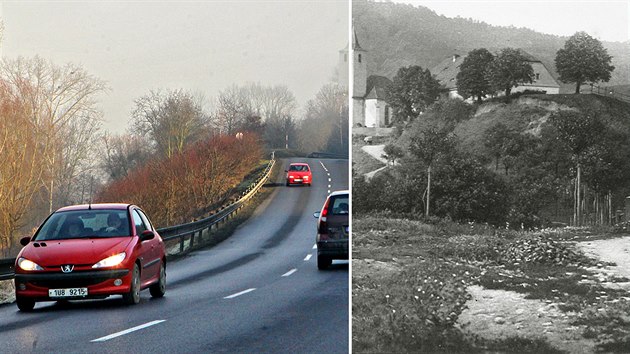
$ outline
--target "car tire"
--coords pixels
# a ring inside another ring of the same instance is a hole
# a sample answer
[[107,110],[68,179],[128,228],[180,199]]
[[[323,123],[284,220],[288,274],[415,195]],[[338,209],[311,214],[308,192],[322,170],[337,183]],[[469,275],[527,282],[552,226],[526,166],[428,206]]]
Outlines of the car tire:
[[134,264],[134,267],[132,272],[132,276],[130,288],[129,292],[123,295],[123,302],[128,305],[133,305],[139,303],[140,299],[140,272],[138,264]]
[[317,266],[319,270],[323,270],[328,268],[332,263],[332,259],[328,257],[320,255],[318,255],[317,258]]
[[20,297],[16,297],[16,303],[19,310],[23,312],[30,312],[34,309],[35,303],[35,301],[29,298]]
[[288,180],[287,179],[286,184],[287,187],[291,185],[290,184]]
[[166,275],[165,266],[163,262],[162,261],[160,269],[160,273],[158,281],[149,288],[151,296],[154,298],[159,298],[164,296],[166,289]]

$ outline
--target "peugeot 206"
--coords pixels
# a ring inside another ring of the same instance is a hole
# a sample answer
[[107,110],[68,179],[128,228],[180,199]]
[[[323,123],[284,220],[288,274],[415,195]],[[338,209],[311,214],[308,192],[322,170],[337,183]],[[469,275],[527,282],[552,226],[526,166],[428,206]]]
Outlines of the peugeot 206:
[[17,307],[22,311],[31,311],[38,301],[80,300],[84,299],[105,298],[111,295],[121,295],[125,304],[137,304],[140,300],[140,291],[148,288],[152,297],[161,297],[165,295],[166,279],[166,260],[164,243],[144,212],[138,206],[127,204],[90,204],[65,207],[54,212],[45,220],[32,237],[25,237],[20,240],[23,247],[16,259],[15,270],[15,290]]

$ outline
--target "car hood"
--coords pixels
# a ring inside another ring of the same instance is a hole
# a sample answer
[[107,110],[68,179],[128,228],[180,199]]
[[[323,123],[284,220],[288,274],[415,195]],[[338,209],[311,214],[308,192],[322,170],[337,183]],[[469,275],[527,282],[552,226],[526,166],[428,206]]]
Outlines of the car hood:
[[[91,265],[105,258],[124,251],[133,239],[133,237],[126,237],[87,239],[75,239],[59,240],[37,241],[29,243],[23,250],[21,257],[27,258],[43,267],[55,266],[64,264],[87,265]],[[40,247],[35,247],[34,244],[40,244]],[[46,244],[45,248],[42,244]]]
[[302,176],[308,175],[312,174],[308,171],[290,171],[286,174],[288,175],[295,176]]

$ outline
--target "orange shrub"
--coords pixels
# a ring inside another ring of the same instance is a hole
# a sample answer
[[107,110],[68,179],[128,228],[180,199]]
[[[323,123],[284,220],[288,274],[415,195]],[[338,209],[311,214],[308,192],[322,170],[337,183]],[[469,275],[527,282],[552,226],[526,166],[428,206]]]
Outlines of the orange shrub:
[[249,172],[257,166],[262,156],[262,147],[256,134],[246,134],[240,139],[230,136],[215,136],[205,141],[191,145],[183,153],[174,155],[170,159],[154,160],[131,172],[127,177],[114,181],[103,188],[95,199],[99,202],[123,202],[136,204],[144,208],[158,227],[168,226],[191,221],[214,205],[221,203],[233,188],[237,186]]

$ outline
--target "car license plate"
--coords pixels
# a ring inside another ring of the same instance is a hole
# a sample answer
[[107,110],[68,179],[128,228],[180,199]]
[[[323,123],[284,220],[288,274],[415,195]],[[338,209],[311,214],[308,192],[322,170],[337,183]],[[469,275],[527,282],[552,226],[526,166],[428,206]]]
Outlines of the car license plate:
[[64,289],[49,289],[49,297],[53,298],[76,297],[84,297],[88,295],[88,293],[87,288],[66,288]]
[[302,182],[302,179],[294,179],[295,182]]

